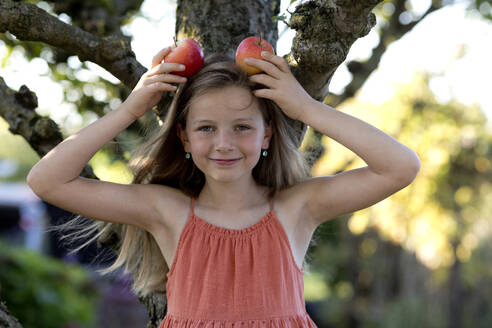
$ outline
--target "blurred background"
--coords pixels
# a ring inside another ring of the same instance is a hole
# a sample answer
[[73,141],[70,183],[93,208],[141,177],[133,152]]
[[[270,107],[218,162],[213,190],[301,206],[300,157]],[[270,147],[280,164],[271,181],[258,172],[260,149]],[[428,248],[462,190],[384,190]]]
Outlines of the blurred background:
[[[411,185],[372,207],[329,221],[318,228],[308,251],[308,272],[305,276],[306,309],[319,327],[492,327],[492,215],[491,136],[492,98],[490,92],[492,73],[492,7],[489,1],[442,1],[439,9],[427,14],[432,0],[382,1],[375,9],[377,24],[367,36],[355,41],[345,62],[337,70],[330,84],[330,94],[324,102],[337,104],[337,109],[368,122],[417,152],[421,160],[421,170]],[[74,216],[37,198],[25,184],[26,175],[39,158],[23,138],[10,132],[7,122],[0,118],[0,297],[25,327],[144,327],[147,321],[146,309],[129,290],[131,278],[121,273],[103,277],[94,271],[114,261],[111,253],[104,253],[94,245],[71,257],[56,235],[42,231],[50,224],[63,222]],[[38,96],[37,114],[48,116],[58,124],[65,138],[120,105],[119,80],[97,65],[70,57],[63,63],[54,64],[50,48],[38,42],[21,42],[9,33],[0,34],[0,75],[9,87],[16,90],[24,83]],[[148,67],[155,53],[171,43],[174,34],[176,1],[145,0],[122,27],[125,34],[133,38],[132,47],[139,62]],[[128,184],[132,177],[125,164],[135,143],[137,131],[127,130],[98,152],[89,162],[99,179]],[[364,162],[348,149],[326,137],[320,137],[324,152],[313,165],[312,176],[330,175],[340,171],[365,166]],[[402,26],[413,26],[406,31],[389,36],[379,62],[355,94],[346,96],[356,77],[348,62],[369,60],[383,40],[382,30],[395,19]],[[278,25],[280,36],[276,49],[279,56],[288,53],[295,33],[279,19]],[[287,17],[301,1],[282,0],[280,13]],[[316,133],[309,128],[301,149],[305,151],[316,139]],[[31,1],[48,12],[52,9],[52,3]],[[60,13],[59,18],[69,24],[72,18]]]

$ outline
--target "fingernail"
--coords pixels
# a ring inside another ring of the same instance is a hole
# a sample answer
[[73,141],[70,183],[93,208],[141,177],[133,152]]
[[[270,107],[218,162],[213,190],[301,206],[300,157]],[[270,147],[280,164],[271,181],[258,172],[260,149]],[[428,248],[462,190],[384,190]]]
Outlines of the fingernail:
[[179,65],[180,70],[181,69],[185,69],[185,66],[183,65]]
[[270,53],[265,51],[262,51],[261,54],[263,57],[268,57],[266,56],[270,55]]

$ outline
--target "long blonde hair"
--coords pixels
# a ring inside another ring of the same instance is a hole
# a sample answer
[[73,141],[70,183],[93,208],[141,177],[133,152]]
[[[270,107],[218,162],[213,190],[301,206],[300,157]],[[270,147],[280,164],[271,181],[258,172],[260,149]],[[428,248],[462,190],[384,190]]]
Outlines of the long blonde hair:
[[[128,165],[134,174],[132,184],[158,184],[180,189],[189,196],[197,197],[205,183],[205,176],[192,161],[185,159],[185,152],[177,133],[177,123],[181,123],[184,130],[191,100],[210,91],[232,86],[241,87],[251,91],[264,87],[249,80],[247,74],[235,64],[235,60],[227,55],[214,53],[206,56],[204,66],[183,85],[179,87],[169,108],[162,126],[158,129],[135,151]],[[80,216],[54,228],[61,230],[75,229],[74,233],[67,234],[60,239],[85,240],[95,233],[88,241],[70,252],[76,252],[101,236],[116,228],[122,238],[117,246],[117,259],[110,267],[97,271],[104,274],[114,271],[124,265],[124,271],[131,274],[133,278],[132,290],[139,296],[146,296],[152,292],[164,292],[169,268],[153,236],[147,231],[134,226],[90,220],[88,225],[80,224],[87,220]],[[267,158],[262,157],[252,171],[253,178],[260,185],[270,187],[269,196],[274,196],[276,192],[303,180],[311,175],[309,166],[294,142],[295,138],[294,132],[289,125],[286,117],[274,102],[263,98],[257,98],[265,124],[272,120],[273,135],[270,141]]]

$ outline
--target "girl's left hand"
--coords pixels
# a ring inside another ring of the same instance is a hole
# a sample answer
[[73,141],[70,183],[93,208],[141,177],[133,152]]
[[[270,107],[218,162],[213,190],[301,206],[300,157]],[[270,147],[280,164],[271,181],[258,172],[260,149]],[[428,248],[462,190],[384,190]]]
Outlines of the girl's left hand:
[[303,112],[314,99],[307,93],[294,76],[284,58],[268,53],[261,52],[264,60],[249,57],[245,61],[246,64],[256,67],[264,72],[251,75],[249,78],[252,82],[260,83],[268,87],[268,89],[258,89],[253,92],[255,96],[273,100],[282,110],[286,115],[295,120],[300,120]]

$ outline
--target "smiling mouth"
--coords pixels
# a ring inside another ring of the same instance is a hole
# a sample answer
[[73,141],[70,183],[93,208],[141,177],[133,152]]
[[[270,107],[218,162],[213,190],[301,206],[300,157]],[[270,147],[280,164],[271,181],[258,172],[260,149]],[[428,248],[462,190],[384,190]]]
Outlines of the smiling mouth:
[[235,163],[239,161],[242,158],[238,158],[236,159],[224,160],[216,159],[212,159],[214,162],[220,165],[230,165]]

